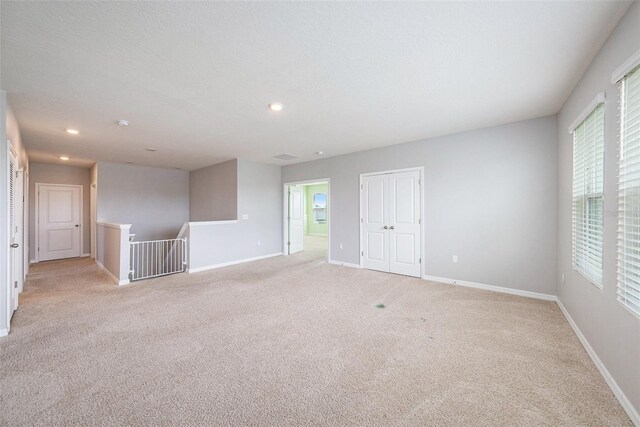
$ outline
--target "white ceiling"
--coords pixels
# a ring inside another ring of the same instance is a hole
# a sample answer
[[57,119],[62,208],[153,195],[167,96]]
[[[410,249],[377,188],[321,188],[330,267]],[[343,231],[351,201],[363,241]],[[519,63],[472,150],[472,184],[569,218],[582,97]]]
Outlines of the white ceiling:
[[[314,152],[321,150],[329,156],[556,113],[630,3],[626,2],[442,2],[412,3],[264,2],[1,2],[1,87],[7,92],[32,160],[49,162],[66,153],[76,162],[101,160],[193,169],[235,157],[278,164],[286,164],[317,158]],[[286,107],[280,114],[269,111],[266,104],[278,101]],[[271,158],[286,152],[300,157],[295,161],[282,161]],[[80,136],[66,135],[64,128],[79,128]],[[117,118],[131,121],[129,128],[117,127]],[[146,152],[145,147],[158,148],[158,152]]]

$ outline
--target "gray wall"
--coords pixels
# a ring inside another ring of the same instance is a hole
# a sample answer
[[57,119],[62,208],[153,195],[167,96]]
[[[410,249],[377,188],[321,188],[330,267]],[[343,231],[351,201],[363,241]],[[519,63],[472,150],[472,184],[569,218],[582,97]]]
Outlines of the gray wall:
[[[553,116],[361,152],[282,167],[283,182],[330,178],[330,210],[331,256],[336,261],[359,264],[359,174],[403,168],[423,166],[425,170],[423,189],[425,197],[424,211],[426,275],[438,276],[555,295],[556,231],[556,179],[557,141],[556,120]],[[454,254],[460,258],[457,264],[451,263]]]
[[[558,216],[558,296],[584,335],[635,408],[640,411],[640,320],[620,305],[616,299],[617,179],[617,87],[610,82],[612,72],[640,48],[640,4],[635,1],[587,70],[559,113],[558,118],[558,155],[559,159]],[[572,139],[567,128],[588,105],[597,93],[606,90],[605,121],[605,166],[604,187],[605,207],[603,253],[603,290],[598,289],[572,269]],[[565,274],[566,283],[562,283],[560,274]]]
[[83,243],[82,255],[90,253],[91,246],[90,237],[90,169],[81,167],[62,165],[36,163],[32,162],[30,165],[29,202],[29,227],[35,232],[30,234],[30,259],[32,260],[36,258],[35,231],[35,200],[37,196],[35,186],[37,183],[44,184],[60,184],[83,185],[83,229],[82,233]]
[[98,221],[132,224],[131,233],[136,233],[136,241],[175,238],[183,225],[189,219],[189,173],[183,170],[147,167],[125,164],[98,162],[98,192],[97,215]]
[[[247,223],[244,232],[249,246],[253,242],[254,246],[259,238],[261,245],[257,253],[261,254],[282,252],[282,225],[283,219],[282,215],[283,201],[281,178],[281,167],[243,160],[238,160],[238,219]],[[249,220],[243,220],[243,215],[248,215]]]
[[241,160],[238,160],[238,222],[223,224],[191,223],[189,231],[190,259],[189,268],[194,269],[262,256],[282,253],[282,190],[280,166],[276,166]]
[[238,161],[235,159],[189,172],[189,188],[190,202],[189,221],[212,221],[237,219],[238,207],[237,193],[238,185],[237,173]]
[[129,238],[130,230],[128,226],[116,226],[106,223],[97,223],[97,232],[96,261],[109,271],[118,285],[129,281],[130,259],[130,251]]

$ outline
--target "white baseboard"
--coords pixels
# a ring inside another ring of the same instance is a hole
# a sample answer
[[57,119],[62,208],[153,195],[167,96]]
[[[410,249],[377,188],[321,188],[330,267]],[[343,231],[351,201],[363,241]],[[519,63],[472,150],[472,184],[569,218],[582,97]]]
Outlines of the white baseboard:
[[556,302],[570,325],[595,365],[616,397],[634,425],[640,427],[640,416],[638,412],[621,389],[595,351],[592,347],[560,300],[556,297]]
[[8,335],[8,331],[5,327],[5,329],[0,329],[0,337],[3,337]]
[[103,264],[96,260],[96,264],[104,271],[111,280],[119,286],[128,284],[131,282],[127,279],[128,280],[120,280],[107,269]]
[[37,261],[32,259],[31,261],[30,259],[30,265],[33,264],[35,264],[39,262]]
[[332,260],[327,261],[331,264],[343,266],[353,268],[360,268],[362,267],[358,264],[344,262]]
[[82,257],[89,257],[92,255],[89,253],[85,253],[80,256]]
[[187,271],[189,273],[195,273],[208,270],[229,266],[259,260],[273,257],[280,256],[284,253],[279,252],[278,253],[274,253],[260,256],[242,259],[228,262],[211,265],[193,268],[188,268]]
[[468,287],[503,293],[549,301],[555,301],[557,300],[555,295],[546,294],[510,288],[484,284],[474,282],[459,280],[427,275],[422,278],[431,281],[438,282],[460,286]]

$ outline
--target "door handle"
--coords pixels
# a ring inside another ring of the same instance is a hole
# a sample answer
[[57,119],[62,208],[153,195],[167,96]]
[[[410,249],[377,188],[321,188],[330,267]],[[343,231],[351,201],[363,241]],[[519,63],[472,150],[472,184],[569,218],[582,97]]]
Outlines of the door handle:
[[79,227],[79,224],[76,224],[75,227]]
[[12,248],[18,248],[19,246],[19,244],[18,243],[14,243],[9,246]]
[[383,228],[384,229],[388,229],[388,226],[385,225]]
[[390,229],[393,230],[394,230],[394,226],[391,226]]

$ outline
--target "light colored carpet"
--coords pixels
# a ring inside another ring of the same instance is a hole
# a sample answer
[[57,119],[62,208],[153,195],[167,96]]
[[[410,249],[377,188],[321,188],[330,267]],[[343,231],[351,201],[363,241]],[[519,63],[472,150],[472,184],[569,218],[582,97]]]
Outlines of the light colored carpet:
[[312,250],[288,257],[280,257],[194,274],[181,274],[116,288],[89,259],[49,262],[33,266],[9,335],[0,342],[0,425],[386,425],[477,426],[564,425],[625,426],[632,425],[554,303],[428,282],[423,280],[326,264]]
[[311,254],[307,254],[310,256],[316,256],[317,258],[326,260],[327,254],[328,240],[328,236],[304,235],[304,252],[314,252]]

